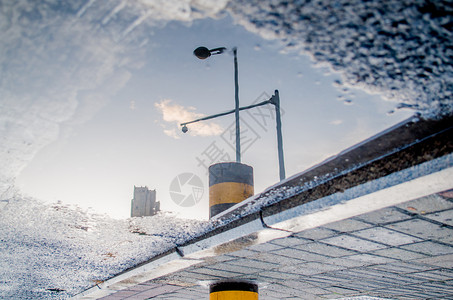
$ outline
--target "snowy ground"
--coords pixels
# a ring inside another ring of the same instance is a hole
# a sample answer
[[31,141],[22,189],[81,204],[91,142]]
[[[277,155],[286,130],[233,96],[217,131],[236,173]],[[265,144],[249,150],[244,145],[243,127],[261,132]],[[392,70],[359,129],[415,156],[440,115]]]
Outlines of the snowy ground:
[[81,291],[124,270],[159,254],[209,229],[211,225],[206,222],[174,218],[170,213],[162,214],[149,218],[133,218],[126,220],[115,220],[106,216],[96,215],[80,209],[59,204],[49,205],[40,203],[35,199],[28,198],[18,195],[3,201],[0,213],[0,299],[65,298]]
[[[411,107],[430,118],[451,114],[453,107],[452,95],[453,85],[453,52],[452,43],[453,5],[451,1],[359,1],[245,1],[238,0],[229,2],[201,1],[171,1],[162,8],[159,1],[138,1],[137,5],[122,3],[130,8],[131,15],[140,15],[146,6],[160,7],[152,20],[186,20],[214,15],[223,8],[238,22],[249,30],[266,37],[281,40],[287,51],[301,51],[309,54],[319,63],[328,65],[343,74],[343,81],[338,85],[355,85],[374,92],[380,92],[399,102],[401,107]],[[38,99],[43,104],[53,107],[51,114],[45,115],[23,101],[16,101],[19,96],[25,99],[31,96],[21,91],[19,78],[5,77],[0,80],[0,241],[0,298],[66,298],[113,275],[210,229],[213,225],[207,222],[183,220],[166,215],[143,219],[115,220],[59,204],[51,205],[41,204],[37,200],[21,196],[13,187],[15,177],[42,147],[49,143],[58,132],[58,125],[68,119],[75,106],[82,104],[69,101],[69,107],[62,107],[57,103],[48,103],[46,99]],[[0,53],[15,51],[18,46],[34,48],[38,29],[28,25],[27,21],[37,3],[23,1],[0,5],[0,11],[8,18],[0,18],[2,43]],[[85,55],[93,55],[93,67],[102,70],[120,61],[123,49],[104,40],[83,42],[104,42],[110,53],[81,53],[81,61]],[[73,100],[73,87],[62,88],[56,81],[51,92]],[[73,26],[52,15],[52,8],[57,2],[47,1],[48,11],[41,16],[50,18],[68,27]],[[29,63],[36,69],[27,73],[39,80],[40,74],[36,70],[45,71],[37,60]],[[90,88],[91,84],[89,77],[78,88]],[[83,37],[72,36],[66,43],[75,43]],[[98,74],[102,82],[113,80]],[[14,65],[15,61],[1,61],[1,54],[0,63]],[[68,4],[67,15],[72,13]],[[70,66],[77,67],[74,61]]]

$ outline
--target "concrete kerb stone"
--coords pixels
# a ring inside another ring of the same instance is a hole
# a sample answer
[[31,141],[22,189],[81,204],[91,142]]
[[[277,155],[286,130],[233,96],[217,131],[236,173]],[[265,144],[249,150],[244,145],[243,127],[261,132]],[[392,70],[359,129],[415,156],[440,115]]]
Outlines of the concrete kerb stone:
[[[452,187],[453,169],[453,153],[449,155],[433,160],[424,163],[367,183],[352,188],[341,193],[337,193],[276,214],[264,217],[264,222],[271,227],[294,232],[294,233],[350,218],[373,211],[402,203],[421,197],[447,190]],[[366,203],[368,205],[360,205]]]

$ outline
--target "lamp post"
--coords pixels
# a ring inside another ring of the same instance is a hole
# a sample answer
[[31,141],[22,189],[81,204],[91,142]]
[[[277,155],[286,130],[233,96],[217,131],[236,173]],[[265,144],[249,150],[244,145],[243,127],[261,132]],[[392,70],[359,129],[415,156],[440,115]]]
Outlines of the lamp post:
[[[269,104],[275,105],[276,115],[277,144],[278,150],[279,170],[280,180],[286,179],[285,171],[283,149],[283,145],[281,125],[280,102],[279,94],[278,90],[275,90],[275,94],[271,96],[271,98],[262,102],[247,106],[237,108],[238,111],[245,110]],[[179,124],[182,126],[182,130],[185,134],[188,130],[187,124],[190,124],[215,118],[223,116],[234,113],[236,114],[236,109],[212,115]]]
[[[239,112],[239,95],[238,74],[237,51],[237,47],[233,48],[234,62],[234,68],[235,90],[235,111],[236,137],[236,162],[239,163],[241,162],[240,137],[240,133]],[[215,48],[210,50],[205,47],[199,47],[193,51],[194,55],[200,59],[205,59],[213,55],[219,54],[223,53],[226,49],[225,47]],[[183,131],[185,133],[184,128],[188,128],[183,126]]]
[[[180,124],[184,133],[188,131],[187,125],[193,123],[218,117],[234,113],[236,126],[236,162],[229,162],[214,164],[209,167],[209,196],[210,218],[246,199],[253,195],[254,191],[253,182],[253,167],[241,163],[239,111],[252,108],[263,105],[272,104],[276,106],[277,136],[279,166],[280,180],[285,179],[285,173],[283,155],[280,112],[280,106],[279,93],[275,89],[275,94],[268,100],[256,104],[243,107],[239,107],[237,49],[233,48],[234,60],[235,96],[235,109],[222,113],[205,117],[191,121],[185,122]],[[206,59],[212,55],[221,54],[227,49],[223,47],[209,50],[207,47],[199,47],[192,52],[200,59]]]

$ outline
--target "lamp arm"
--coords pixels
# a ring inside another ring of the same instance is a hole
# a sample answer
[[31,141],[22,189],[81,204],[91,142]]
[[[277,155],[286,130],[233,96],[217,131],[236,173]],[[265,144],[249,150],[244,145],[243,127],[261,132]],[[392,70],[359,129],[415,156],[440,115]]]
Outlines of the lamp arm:
[[[180,124],[180,126],[184,126],[185,125],[197,122],[207,120],[218,117],[227,115],[235,112],[235,109],[233,109],[225,112],[209,116],[186,122]],[[268,104],[273,104],[272,101],[273,100],[268,100],[255,104],[251,105],[238,108],[240,109],[238,110],[243,110],[250,109],[255,107],[262,106]]]
[[213,55],[220,54],[224,52],[227,48],[223,47],[219,47],[219,48],[210,49],[209,52]]

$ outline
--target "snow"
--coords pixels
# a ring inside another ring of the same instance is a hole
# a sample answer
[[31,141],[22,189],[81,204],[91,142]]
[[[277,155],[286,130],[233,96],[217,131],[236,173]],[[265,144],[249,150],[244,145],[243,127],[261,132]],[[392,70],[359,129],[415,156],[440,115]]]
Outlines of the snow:
[[[199,18],[215,17],[222,12],[228,11],[238,23],[263,37],[281,40],[285,52],[308,53],[318,64],[327,64],[344,77],[337,85],[356,86],[372,92],[383,93],[390,99],[422,113],[424,117],[435,118],[452,113],[453,68],[452,59],[452,6],[450,1],[393,0],[385,1],[340,0],[296,1],[249,0],[219,1],[198,0],[164,1],[118,1],[109,11],[117,13],[117,26],[109,26],[108,33],[98,29],[98,23],[106,24],[112,21],[113,15],[105,14],[106,9],[95,1],[73,1],[65,3],[56,1],[9,1],[1,4],[0,33],[0,63],[2,70],[0,88],[0,298],[26,298],[55,299],[66,298],[211,229],[221,223],[179,219],[172,215],[163,213],[151,218],[137,218],[118,220],[61,204],[44,204],[35,199],[23,196],[14,189],[14,179],[39,151],[67,130],[67,125],[83,123],[110,101],[111,96],[127,82],[131,68],[140,68],[144,62],[123,54],[138,51],[133,45],[139,41],[140,25],[161,26],[170,20],[189,21]],[[267,203],[293,195],[326,179],[321,178],[302,187],[282,188],[262,199]],[[103,93],[92,93],[93,86],[101,86]],[[37,84],[23,88],[22,82],[33,82]],[[98,32],[90,36],[84,34],[87,30]],[[37,99],[33,96],[39,92],[42,96]],[[49,87],[44,91],[39,89],[43,86]],[[48,28],[58,28],[51,33]]]
[[3,207],[0,211],[0,257],[0,299],[23,299],[28,298],[51,299],[67,298],[111,277],[122,271],[168,250],[210,229],[212,225],[207,222],[195,220],[179,219],[169,213],[161,213],[152,217],[117,220],[104,215],[97,215],[73,206],[58,204],[42,204],[38,200],[17,195],[2,201]]

